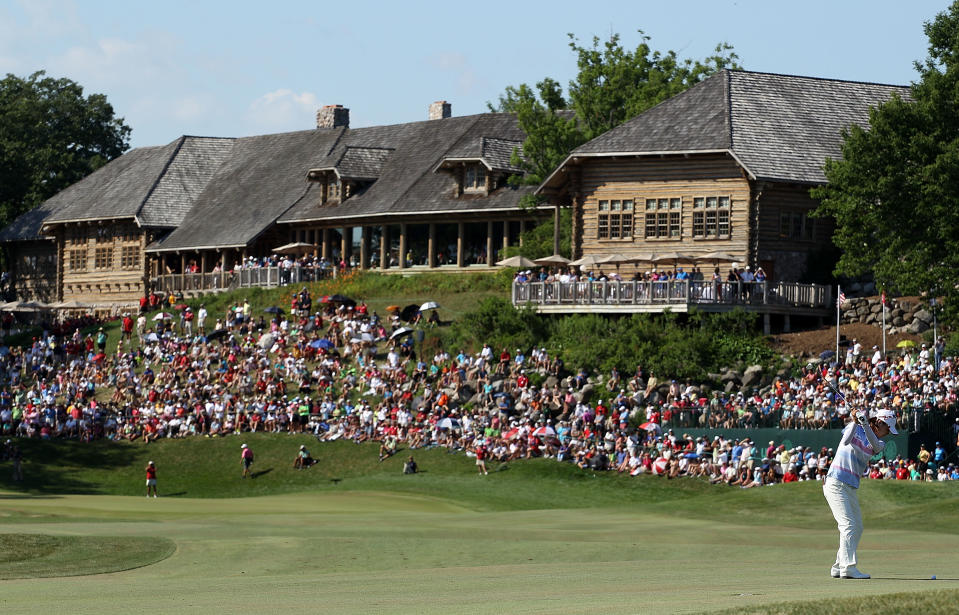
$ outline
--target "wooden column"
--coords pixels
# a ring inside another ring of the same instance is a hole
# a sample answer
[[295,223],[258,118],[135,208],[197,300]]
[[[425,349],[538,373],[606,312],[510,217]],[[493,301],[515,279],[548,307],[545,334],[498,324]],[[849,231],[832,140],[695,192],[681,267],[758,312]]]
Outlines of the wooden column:
[[486,262],[487,266],[492,266],[495,260],[493,254],[493,242],[494,230],[493,221],[488,221],[487,226],[486,255]]
[[352,245],[352,227],[343,227],[341,230],[341,260],[349,265]]
[[205,273],[207,272],[206,263],[206,251],[202,251],[200,255],[200,273]]
[[523,245],[523,233],[525,233],[526,229],[526,220],[521,220],[520,222],[520,226],[519,233],[520,231],[519,240],[519,246],[522,247]]
[[181,257],[180,272],[181,275],[185,273],[186,269],[186,257],[184,253],[181,253]]
[[457,250],[456,261],[457,267],[464,268],[464,245],[465,225],[463,222],[459,222],[457,226]]
[[505,250],[509,245],[509,229],[510,225],[509,220],[504,220],[503,225],[503,237],[502,246],[505,254]]
[[399,253],[399,268],[402,269],[407,267],[406,259],[406,255],[408,236],[407,238],[408,231],[408,227],[406,223],[400,223],[400,230]]
[[381,270],[385,270],[389,268],[389,248],[390,244],[389,229],[389,225],[384,224],[381,228],[380,251],[379,257]]
[[321,257],[328,260],[330,259],[330,229],[324,228],[322,230]]
[[428,228],[428,248],[427,246],[428,253],[427,264],[429,268],[434,268],[437,266],[436,257],[436,227],[435,223],[429,223]]
[[369,265],[369,243],[370,239],[369,234],[369,227],[364,225],[361,229],[360,256],[360,269],[368,269]]

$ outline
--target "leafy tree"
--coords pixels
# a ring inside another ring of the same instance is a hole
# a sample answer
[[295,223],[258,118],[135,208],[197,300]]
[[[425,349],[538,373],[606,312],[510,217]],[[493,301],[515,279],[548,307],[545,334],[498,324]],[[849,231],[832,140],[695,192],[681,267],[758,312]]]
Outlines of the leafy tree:
[[561,163],[572,149],[697,83],[724,68],[738,68],[738,57],[726,43],[718,44],[715,54],[701,61],[688,59],[680,60],[674,51],[661,52],[652,50],[648,43],[649,37],[640,31],[641,41],[634,51],[623,48],[618,34],[613,35],[604,43],[594,36],[591,47],[582,46],[571,33],[569,47],[576,54],[578,71],[576,78],[568,83],[568,96],[564,95],[560,83],[548,77],[537,83],[535,89],[524,83],[518,87],[508,86],[495,104],[487,103],[490,111],[515,112],[527,136],[521,151],[514,152],[513,162],[528,173],[520,181],[528,185],[538,185]]
[[954,322],[959,314],[959,90],[959,2],[955,2],[923,27],[929,41],[928,58],[915,64],[921,79],[912,85],[910,98],[895,97],[871,111],[868,130],[854,125],[843,133],[842,159],[826,161],[825,172],[828,183],[813,190],[812,195],[822,202],[816,214],[834,217],[837,226],[832,240],[842,251],[836,270],[837,274],[854,276],[872,272],[880,286],[904,294],[932,293],[946,298],[945,316]]
[[83,95],[83,87],[68,79],[53,79],[40,70],[24,79],[8,73],[0,82],[0,227],[5,226],[21,214],[33,208],[56,193],[96,170],[128,149],[131,129],[119,118],[115,117],[113,108],[102,94]]

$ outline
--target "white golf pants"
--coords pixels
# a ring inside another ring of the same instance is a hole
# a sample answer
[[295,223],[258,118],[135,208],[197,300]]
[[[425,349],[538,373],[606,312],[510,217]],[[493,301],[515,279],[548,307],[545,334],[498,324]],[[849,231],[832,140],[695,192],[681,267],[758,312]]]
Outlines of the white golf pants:
[[845,569],[857,565],[857,550],[863,531],[861,512],[858,500],[857,489],[833,478],[827,478],[824,482],[823,489],[825,498],[837,523],[839,532],[839,545],[835,565],[841,569]]

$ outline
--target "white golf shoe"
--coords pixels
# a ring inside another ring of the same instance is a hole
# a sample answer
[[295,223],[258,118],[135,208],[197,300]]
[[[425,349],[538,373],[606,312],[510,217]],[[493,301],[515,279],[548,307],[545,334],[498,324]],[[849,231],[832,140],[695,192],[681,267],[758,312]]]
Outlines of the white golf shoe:
[[833,578],[840,578],[841,574],[840,568],[835,565],[831,567],[830,572],[830,576]]
[[841,571],[840,578],[847,579],[867,579],[871,578],[870,575],[864,573],[860,571],[854,566],[850,566]]

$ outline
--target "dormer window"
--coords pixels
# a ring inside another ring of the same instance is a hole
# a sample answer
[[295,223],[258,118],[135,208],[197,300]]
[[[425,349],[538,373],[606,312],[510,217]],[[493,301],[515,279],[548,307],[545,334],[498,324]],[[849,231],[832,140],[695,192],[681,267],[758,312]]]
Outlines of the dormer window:
[[328,184],[328,200],[339,200],[341,195],[341,183],[339,178],[331,177]]
[[487,174],[486,168],[481,164],[466,166],[464,175],[463,188],[464,192],[485,192],[487,188],[486,182]]

